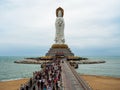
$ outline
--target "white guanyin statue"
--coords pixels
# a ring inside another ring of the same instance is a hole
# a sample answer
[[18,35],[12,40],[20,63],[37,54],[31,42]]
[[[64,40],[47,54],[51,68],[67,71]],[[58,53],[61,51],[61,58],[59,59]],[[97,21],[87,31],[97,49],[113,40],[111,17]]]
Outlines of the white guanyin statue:
[[64,44],[65,43],[64,32],[64,25],[65,25],[63,17],[64,13],[63,9],[60,7],[56,10],[56,16],[57,16],[55,24],[56,29],[55,42],[57,44]]

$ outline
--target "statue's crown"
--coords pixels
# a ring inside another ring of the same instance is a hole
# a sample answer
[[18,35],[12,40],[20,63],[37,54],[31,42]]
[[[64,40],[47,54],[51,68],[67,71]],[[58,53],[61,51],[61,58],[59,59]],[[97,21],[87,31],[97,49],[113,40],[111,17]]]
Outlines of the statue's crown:
[[56,9],[56,17],[58,17],[58,11],[60,10],[62,13],[62,18],[64,16],[64,12],[63,8],[60,7]]

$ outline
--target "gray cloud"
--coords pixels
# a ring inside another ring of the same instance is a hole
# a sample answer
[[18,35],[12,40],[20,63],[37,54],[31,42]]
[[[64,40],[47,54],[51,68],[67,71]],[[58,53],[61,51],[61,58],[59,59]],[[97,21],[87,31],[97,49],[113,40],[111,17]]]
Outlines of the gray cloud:
[[[120,44],[119,38],[120,40],[120,30],[119,32],[120,26],[120,14],[119,10],[120,6],[119,7],[120,1],[118,0],[69,0],[63,1],[57,0],[59,1],[53,0],[41,0],[43,1],[37,0],[34,1],[30,0],[1,0],[0,3],[0,49],[7,48],[4,46],[15,46],[19,48],[19,46],[27,47],[28,45],[32,47],[36,47],[35,46],[39,47],[50,45],[54,43],[55,27],[54,25],[56,16],[55,15],[55,11],[56,9],[59,5],[63,7],[65,11],[65,17],[64,15],[65,23],[65,33],[66,43],[70,45],[71,46],[77,47],[81,50],[86,48],[91,49],[98,48],[102,49],[100,51],[104,50],[104,49],[108,50],[108,48],[115,48],[114,52],[118,52]],[[110,55],[111,53],[113,51],[110,51]]]

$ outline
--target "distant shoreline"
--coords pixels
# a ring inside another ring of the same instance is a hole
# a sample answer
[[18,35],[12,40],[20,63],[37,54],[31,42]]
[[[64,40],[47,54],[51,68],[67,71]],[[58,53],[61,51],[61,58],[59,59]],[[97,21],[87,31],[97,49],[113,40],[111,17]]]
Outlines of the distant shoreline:
[[[81,76],[87,76],[100,77],[107,77],[116,79],[120,79],[120,77],[111,76],[99,75],[95,75],[87,74],[83,74],[77,73]],[[18,80],[31,78],[29,77],[24,78],[20,77],[22,78],[14,78],[10,79],[0,80],[0,82],[5,82]]]
[[30,78],[28,77],[24,78],[16,78],[10,79],[0,80],[0,82],[5,82],[18,80]]
[[80,74],[79,72],[80,76],[87,76],[100,77],[108,77],[109,78],[120,79],[120,77],[111,76],[101,75],[97,75],[85,74]]

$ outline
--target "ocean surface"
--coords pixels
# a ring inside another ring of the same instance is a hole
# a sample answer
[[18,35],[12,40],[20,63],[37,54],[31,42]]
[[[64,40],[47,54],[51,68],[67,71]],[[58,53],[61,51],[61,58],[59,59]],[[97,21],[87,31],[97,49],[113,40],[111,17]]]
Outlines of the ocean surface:
[[[37,71],[41,69],[40,66],[41,65],[27,64],[17,64],[13,62],[16,60],[22,60],[26,57],[18,56],[0,56],[0,81],[14,80],[16,79],[27,78],[32,77],[34,71]],[[80,64],[78,69],[75,70],[81,74],[96,75],[108,76],[115,77],[119,77],[120,79],[120,56],[118,57],[119,56],[114,57],[116,56],[112,57],[113,56],[109,57],[111,56],[107,57],[88,57],[89,59],[94,60],[105,60],[106,62],[107,63],[97,64]]]
[[17,60],[22,60],[26,57],[22,57],[18,56],[19,57],[15,56],[0,56],[0,81],[14,80],[24,78],[32,77],[34,71],[37,71],[41,69],[40,66],[41,65],[27,64],[17,64],[13,62]]
[[119,77],[120,79],[120,56],[112,56],[104,57],[106,56],[102,57],[98,57],[94,56],[96,57],[87,57],[91,60],[102,60],[106,61],[106,63],[96,64],[79,64],[79,69],[78,67],[77,72],[79,72],[81,74],[95,75],[106,76],[115,77]]

